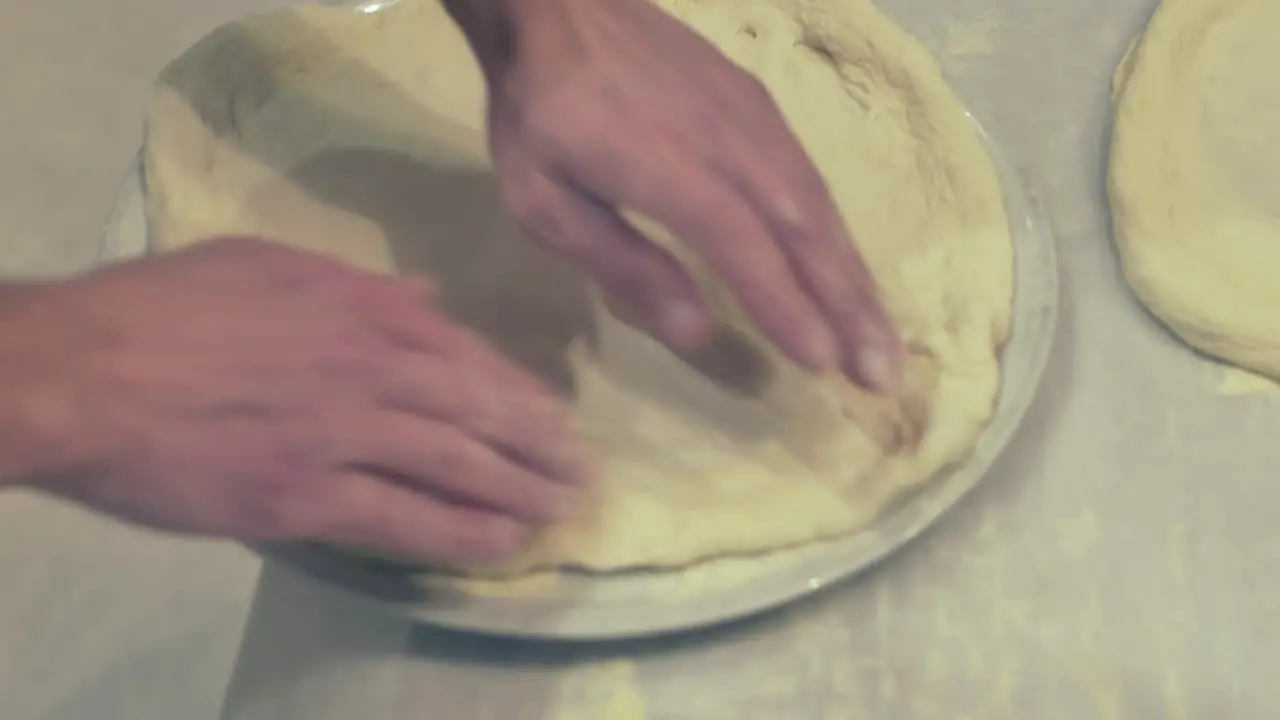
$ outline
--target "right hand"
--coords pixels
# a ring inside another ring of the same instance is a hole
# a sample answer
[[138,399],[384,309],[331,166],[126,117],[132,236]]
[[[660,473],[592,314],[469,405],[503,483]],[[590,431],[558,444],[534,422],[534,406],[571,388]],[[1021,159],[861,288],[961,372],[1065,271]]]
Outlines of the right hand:
[[135,522],[164,529],[258,541],[322,541],[449,564],[497,560],[520,549],[531,529],[558,518],[569,509],[586,474],[582,452],[569,430],[567,411],[548,388],[424,302],[425,287],[412,281],[367,274],[322,257],[251,239],[221,239],[37,289],[21,331],[36,341],[40,359],[10,385],[41,393],[42,417],[55,417],[67,464],[41,481],[41,487]]
[[671,231],[719,277],[760,330],[796,362],[817,372],[839,369],[851,380],[878,392],[892,392],[900,385],[904,347],[824,180],[765,87],[706,40],[647,0],[534,0],[507,2],[457,0],[450,5],[473,45],[489,83],[489,133],[493,160],[508,203],[528,234],[587,270],[627,313],[674,349],[693,349],[707,342],[714,322],[709,301],[677,259],[624,217],[622,210],[633,210]]

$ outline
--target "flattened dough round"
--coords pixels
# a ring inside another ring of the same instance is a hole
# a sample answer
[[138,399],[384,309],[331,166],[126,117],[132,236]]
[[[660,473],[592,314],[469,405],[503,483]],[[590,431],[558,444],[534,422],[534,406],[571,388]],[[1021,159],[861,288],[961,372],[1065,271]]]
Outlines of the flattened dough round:
[[1128,282],[1150,311],[1190,345],[1249,370],[1280,380],[1280,196],[1280,43],[1280,4],[1272,0],[1164,0],[1141,40],[1131,50],[1115,76],[1116,110],[1109,185],[1116,240]]
[[[429,273],[438,281],[445,306],[521,362],[566,383],[573,395],[579,425],[604,455],[604,477],[580,516],[548,531],[531,551],[500,571],[569,566],[596,570],[679,566],[726,554],[761,553],[846,533],[864,526],[894,497],[968,456],[992,413],[999,386],[998,351],[1008,332],[1013,291],[1011,241],[996,172],[966,114],[924,48],[863,0],[665,0],[659,3],[763,79],[830,184],[910,348],[905,391],[897,398],[873,398],[839,379],[807,377],[770,348],[726,301],[717,345],[687,363],[615,319],[594,300],[585,279],[522,238],[501,207],[482,142],[484,86],[462,39],[434,0],[406,0],[374,16],[330,8],[302,7],[229,25],[205,39],[165,71],[150,98],[146,151],[147,207],[157,250],[179,247],[214,233],[259,232],[326,252],[373,271]],[[690,259],[716,298],[727,295]],[[646,224],[658,241],[683,248]]]

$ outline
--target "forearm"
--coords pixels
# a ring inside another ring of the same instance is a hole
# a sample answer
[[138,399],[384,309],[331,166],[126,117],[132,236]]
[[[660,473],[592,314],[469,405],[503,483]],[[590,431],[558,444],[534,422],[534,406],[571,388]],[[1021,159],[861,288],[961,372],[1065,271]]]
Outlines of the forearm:
[[64,424],[60,416],[58,395],[49,385],[50,369],[58,360],[48,357],[62,328],[41,326],[39,305],[49,297],[47,285],[31,283],[0,283],[0,487],[39,484],[43,478],[58,473],[63,459],[70,456],[59,430]]

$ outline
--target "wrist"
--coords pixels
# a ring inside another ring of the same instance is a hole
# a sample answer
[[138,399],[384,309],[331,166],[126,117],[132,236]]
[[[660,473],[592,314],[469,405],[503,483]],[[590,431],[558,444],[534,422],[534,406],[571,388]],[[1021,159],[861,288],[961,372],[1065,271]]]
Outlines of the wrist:
[[0,396],[0,487],[17,485],[40,486],[66,474],[76,465],[75,452],[70,446],[70,408],[66,388],[58,386],[55,376],[62,359],[57,356],[63,329],[44,321],[43,310],[56,291],[53,284],[0,284],[0,387],[4,388]]
[[[511,61],[516,51],[517,38],[525,25],[536,18],[555,12],[560,4],[557,0],[442,0],[446,9],[464,33],[484,73],[490,77]],[[599,0],[583,0],[591,2]]]
[[512,0],[442,0],[447,11],[464,33],[477,59],[487,74],[492,64],[500,57],[507,55],[511,44]]

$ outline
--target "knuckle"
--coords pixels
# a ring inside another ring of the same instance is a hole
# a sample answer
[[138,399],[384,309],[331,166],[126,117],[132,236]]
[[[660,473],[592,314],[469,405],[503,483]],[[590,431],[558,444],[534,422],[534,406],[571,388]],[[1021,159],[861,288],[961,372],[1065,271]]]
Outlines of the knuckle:
[[318,351],[314,361],[320,374],[327,379],[338,380],[366,379],[376,375],[379,364],[376,351],[366,342],[353,334],[337,336]]
[[335,508],[321,529],[322,534],[328,537],[334,537],[369,545],[380,545],[398,548],[411,547],[405,540],[406,535],[411,535],[399,519],[400,515],[393,507],[385,503],[372,502],[367,500]]
[[271,540],[284,540],[297,538],[305,535],[308,529],[305,514],[301,510],[303,478],[300,474],[277,470],[262,473],[255,478],[251,491],[242,501],[237,511],[255,539]]
[[616,84],[597,73],[586,73],[579,76],[578,81],[562,89],[550,97],[539,97],[534,101],[521,103],[522,112],[519,118],[520,133],[533,151],[542,154],[558,155],[571,152],[585,144],[596,144],[601,129],[613,126],[620,94]]
[[[608,96],[615,94],[616,88],[600,88],[593,94],[563,106],[538,118],[529,126],[527,140],[530,151],[543,162],[570,171],[602,171],[615,168],[619,162],[635,156],[634,143],[623,130],[624,125],[651,137],[654,124],[661,126],[652,115],[640,115],[618,107]],[[573,118],[568,123],[564,118]]]
[[484,431],[491,429],[497,409],[493,400],[489,383],[481,379],[474,370],[456,369],[449,373],[447,388],[437,394],[441,413],[460,421],[476,429]]
[[440,525],[432,539],[433,553],[443,561],[461,562],[483,554],[483,544],[477,540],[477,534],[469,530],[461,524],[453,522],[445,522]]
[[[460,371],[454,362],[432,357],[424,357],[415,362],[416,367],[410,368],[398,363],[385,373],[390,380],[386,387],[395,397],[387,400],[401,403],[406,407],[435,419],[438,423],[466,427],[476,424],[473,420],[481,411],[467,371]],[[453,442],[452,428],[431,427],[436,434],[433,444],[443,445]],[[434,459],[446,451],[432,449],[429,456]]]
[[788,241],[797,244],[808,244],[814,237],[807,232],[810,214],[806,211],[804,203],[792,191],[782,190],[769,195],[767,210],[774,224],[786,237]]
[[504,197],[510,211],[524,230],[542,242],[553,244],[562,243],[564,235],[560,209],[556,194],[549,186],[551,182],[540,178],[522,178],[504,184]]
[[458,562],[467,560],[472,554],[472,547],[466,527],[454,521],[449,513],[424,517],[410,507],[398,506],[387,503],[365,506],[358,514],[350,514],[340,519],[341,526],[334,531],[341,537],[360,538],[367,544],[393,550],[419,559],[440,562]]
[[314,484],[332,454],[334,446],[333,438],[317,423],[309,423],[304,427],[296,427],[282,431],[273,445],[263,453],[251,489],[244,502],[243,515],[251,525],[258,528],[271,539],[300,538],[313,529],[315,492]]
[[794,158],[779,164],[784,170],[762,190],[766,212],[771,222],[787,241],[797,244],[819,242],[830,237],[834,228],[825,227],[827,218],[838,217],[838,212],[832,204],[825,182],[811,167],[803,151],[797,150]]
[[462,562],[492,559],[506,554],[515,549],[490,517],[469,516],[459,513],[453,513],[446,516],[440,524],[434,538],[437,554],[447,561]]
[[484,466],[484,453],[481,447],[459,430],[450,428],[438,434],[434,447],[431,449],[432,463],[437,473],[446,476],[476,475]]

